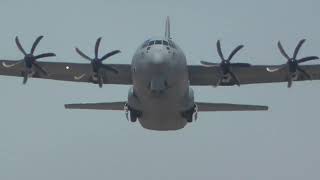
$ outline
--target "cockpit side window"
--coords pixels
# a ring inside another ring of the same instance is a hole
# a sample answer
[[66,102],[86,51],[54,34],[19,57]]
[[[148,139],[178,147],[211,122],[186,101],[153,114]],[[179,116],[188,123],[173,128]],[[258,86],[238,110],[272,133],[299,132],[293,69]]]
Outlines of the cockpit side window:
[[147,40],[147,41],[143,43],[142,48],[144,48],[148,46],[149,42],[149,40]]
[[168,46],[170,44],[166,41],[163,41],[163,45]]
[[172,42],[174,41],[169,40],[169,46],[176,49],[176,47],[174,43]]
[[149,46],[154,45],[155,41],[150,41],[148,45]]

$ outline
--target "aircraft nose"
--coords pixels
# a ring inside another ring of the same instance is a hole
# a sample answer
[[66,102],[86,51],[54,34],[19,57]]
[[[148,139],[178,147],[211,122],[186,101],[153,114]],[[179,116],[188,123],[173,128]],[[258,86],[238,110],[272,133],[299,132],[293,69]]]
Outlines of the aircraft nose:
[[154,52],[152,55],[152,56],[151,60],[153,64],[161,64],[165,63],[165,59],[166,59],[164,54],[160,52]]
[[154,47],[149,53],[148,58],[150,63],[156,65],[166,64],[168,62],[169,58],[168,52],[167,52],[162,48],[158,47],[160,48]]

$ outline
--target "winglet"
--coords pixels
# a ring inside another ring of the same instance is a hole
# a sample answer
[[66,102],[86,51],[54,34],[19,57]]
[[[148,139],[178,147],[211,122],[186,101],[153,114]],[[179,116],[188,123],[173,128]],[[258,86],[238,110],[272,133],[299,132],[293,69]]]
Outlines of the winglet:
[[171,39],[170,32],[170,17],[168,16],[166,21],[165,36],[166,39]]

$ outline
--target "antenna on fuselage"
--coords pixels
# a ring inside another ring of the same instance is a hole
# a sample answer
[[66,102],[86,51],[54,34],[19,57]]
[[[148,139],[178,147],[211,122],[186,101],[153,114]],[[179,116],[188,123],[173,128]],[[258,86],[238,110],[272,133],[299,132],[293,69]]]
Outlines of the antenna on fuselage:
[[170,17],[168,16],[166,20],[165,36],[166,39],[171,39],[170,32]]

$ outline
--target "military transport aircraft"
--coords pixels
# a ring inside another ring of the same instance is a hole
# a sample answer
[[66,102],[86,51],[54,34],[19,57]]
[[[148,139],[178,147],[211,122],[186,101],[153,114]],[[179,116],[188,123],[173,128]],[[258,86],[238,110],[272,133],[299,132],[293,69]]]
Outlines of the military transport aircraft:
[[288,87],[292,86],[293,81],[314,80],[320,80],[320,65],[299,65],[302,63],[319,59],[315,56],[311,56],[303,58],[298,58],[299,50],[306,40],[301,40],[295,49],[292,57],[287,54],[280,42],[277,43],[281,54],[288,60],[282,65],[253,65],[246,63],[232,63],[231,61],[235,54],[245,46],[241,45],[236,47],[227,58],[223,55],[220,41],[217,42],[217,49],[221,62],[217,63],[201,61],[201,65],[187,65],[186,57],[183,52],[170,36],[170,22],[168,17],[166,23],[165,36],[162,38],[153,38],[149,39],[139,46],[133,57],[131,64],[103,64],[103,62],[112,56],[121,52],[118,50],[113,51],[101,57],[99,55],[99,49],[101,38],[98,38],[95,45],[94,57],[90,57],[77,48],[76,51],[81,57],[89,61],[89,64],[61,62],[38,62],[39,59],[55,56],[55,53],[46,53],[38,55],[34,54],[37,46],[43,36],[38,37],[31,48],[30,52],[26,52],[22,46],[18,37],[16,37],[15,41],[18,48],[24,56],[21,60],[16,61],[6,60],[0,60],[0,75],[13,76],[19,76],[23,77],[23,84],[27,83],[28,77],[67,81],[94,83],[101,87],[105,84],[115,84],[132,85],[129,91],[127,100],[119,102],[84,104],[67,104],[64,108],[73,109],[114,110],[124,110],[126,115],[127,119],[133,122],[139,121],[144,128],[152,130],[175,130],[182,129],[186,124],[196,120],[198,111],[259,111],[268,110],[267,106],[244,105],[217,103],[207,103],[195,102],[193,89],[189,86],[229,86],[261,83],[288,82]]

